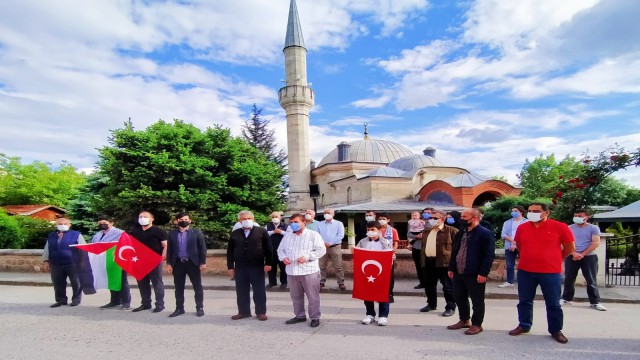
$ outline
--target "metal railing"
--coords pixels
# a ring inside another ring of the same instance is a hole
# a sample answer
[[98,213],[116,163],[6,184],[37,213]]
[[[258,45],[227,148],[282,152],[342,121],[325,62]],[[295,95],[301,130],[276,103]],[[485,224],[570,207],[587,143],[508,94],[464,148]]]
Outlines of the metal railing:
[[605,278],[606,286],[640,286],[640,272],[639,259],[640,235],[636,234],[631,236],[612,238],[607,239],[606,248],[606,261]]

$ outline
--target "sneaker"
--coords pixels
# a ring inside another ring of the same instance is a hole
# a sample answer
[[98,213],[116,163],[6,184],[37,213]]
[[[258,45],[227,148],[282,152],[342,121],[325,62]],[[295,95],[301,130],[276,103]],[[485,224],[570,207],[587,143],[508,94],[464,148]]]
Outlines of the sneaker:
[[561,307],[563,305],[571,305],[573,304],[572,301],[564,300],[566,299],[561,299],[560,302]]
[[386,326],[387,324],[387,318],[385,317],[379,317],[378,320],[378,326]]
[[601,311],[605,311],[607,310],[606,307],[605,307],[599,303],[595,303],[597,304],[591,304],[590,306],[595,309]]
[[374,317],[370,315],[368,315],[360,322],[365,325],[369,325],[374,319]]
[[497,286],[500,288],[514,287],[514,284],[508,282],[504,282],[504,283]]

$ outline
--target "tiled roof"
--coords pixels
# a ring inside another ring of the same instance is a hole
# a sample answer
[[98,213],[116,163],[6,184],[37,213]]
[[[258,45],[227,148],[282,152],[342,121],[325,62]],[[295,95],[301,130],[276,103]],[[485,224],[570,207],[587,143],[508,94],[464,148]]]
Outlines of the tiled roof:
[[2,207],[8,214],[13,215],[18,215],[29,216],[44,210],[50,209],[50,208],[63,214],[66,213],[66,210],[52,205],[45,205],[39,204],[41,205],[7,205]]

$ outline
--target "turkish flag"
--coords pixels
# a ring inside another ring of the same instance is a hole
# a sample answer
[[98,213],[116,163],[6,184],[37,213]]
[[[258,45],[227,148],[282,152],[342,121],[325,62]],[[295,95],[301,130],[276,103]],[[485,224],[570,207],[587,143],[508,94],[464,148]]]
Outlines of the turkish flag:
[[389,302],[389,295],[391,275],[393,260],[393,250],[369,250],[358,248],[354,248],[353,257],[353,279],[354,283],[352,297],[366,301]]
[[126,272],[138,280],[140,280],[160,264],[162,260],[162,256],[157,253],[130,235],[125,232],[123,232],[116,246],[115,257],[115,262]]

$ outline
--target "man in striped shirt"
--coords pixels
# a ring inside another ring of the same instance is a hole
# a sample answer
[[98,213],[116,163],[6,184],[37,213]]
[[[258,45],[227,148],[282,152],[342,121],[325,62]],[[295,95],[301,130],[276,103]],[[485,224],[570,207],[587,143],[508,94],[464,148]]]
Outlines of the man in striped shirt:
[[327,251],[322,237],[315,231],[306,229],[305,214],[293,214],[289,221],[289,230],[285,235],[280,244],[277,251],[278,257],[286,266],[287,281],[290,291],[295,317],[285,322],[287,324],[293,324],[306,321],[305,302],[304,298],[306,294],[309,306],[309,316],[311,320],[310,327],[319,327],[320,309],[320,275],[319,260]]

